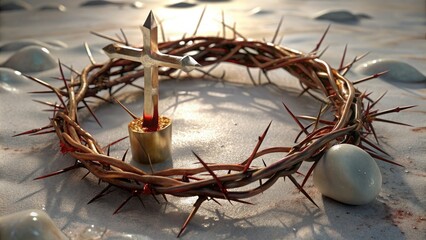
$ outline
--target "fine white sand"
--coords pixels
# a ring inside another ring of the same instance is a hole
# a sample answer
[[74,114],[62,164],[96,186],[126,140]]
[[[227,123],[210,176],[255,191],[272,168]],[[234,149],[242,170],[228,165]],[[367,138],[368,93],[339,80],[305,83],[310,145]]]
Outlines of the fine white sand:
[[[116,1],[81,6],[84,0],[72,1],[36,0],[24,4],[14,1],[15,11],[0,11],[0,141],[0,215],[32,208],[45,210],[61,230],[70,237],[79,239],[78,234],[103,235],[103,239],[174,239],[196,199],[169,197],[169,203],[158,204],[150,197],[144,198],[145,209],[137,199],[132,199],[116,216],[111,214],[128,197],[127,192],[118,190],[87,206],[88,201],[103,188],[92,175],[80,181],[87,171],[80,170],[38,181],[32,179],[73,164],[74,160],[59,153],[59,143],[55,136],[10,137],[20,132],[47,125],[51,112],[42,112],[45,107],[32,101],[32,99],[55,101],[54,96],[35,96],[26,92],[46,89],[3,67],[31,70],[29,74],[56,85],[62,84],[51,78],[58,76],[57,59],[79,71],[89,63],[83,44],[88,43],[97,62],[105,62],[107,58],[100,49],[110,42],[89,33],[91,31],[114,37],[122,28],[132,43],[139,45],[143,42],[139,28],[151,9],[162,22],[168,39],[174,39],[193,32],[203,8],[208,6],[197,35],[215,35],[223,29],[220,23],[222,9],[225,13],[226,22],[231,25],[236,21],[238,31],[250,38],[271,40],[280,18],[284,16],[283,26],[279,36],[284,35],[282,44],[305,52],[312,50],[325,29],[331,23],[331,28],[321,47],[330,46],[322,58],[334,66],[338,67],[344,47],[348,44],[346,62],[366,52],[371,52],[347,77],[352,80],[362,79],[371,69],[363,69],[362,64],[374,60],[387,59],[404,63],[397,66],[395,71],[404,71],[404,81],[397,81],[393,78],[382,78],[360,84],[359,89],[374,93],[370,96],[375,99],[387,90],[387,96],[376,106],[381,109],[407,105],[419,105],[414,109],[397,114],[387,115],[387,119],[412,124],[413,128],[377,123],[375,128],[382,146],[405,169],[378,161],[383,177],[382,191],[376,200],[365,206],[347,206],[321,196],[310,179],[305,189],[320,207],[315,207],[289,182],[280,182],[264,193],[248,200],[256,205],[252,206],[223,201],[221,207],[213,202],[205,203],[182,236],[186,239],[426,239],[426,104],[426,81],[420,77],[426,75],[426,7],[423,0],[399,1],[395,0],[359,1],[304,1],[292,0],[238,1]],[[219,76],[226,70],[226,79],[244,84],[221,83],[210,79],[166,80],[160,84],[160,111],[174,119],[173,148],[174,161],[160,165],[155,168],[190,166],[196,161],[190,150],[195,151],[208,162],[240,162],[250,155],[259,135],[272,119],[272,126],[263,147],[290,146],[299,130],[282,108],[283,101],[298,114],[316,114],[319,106],[306,96],[297,97],[300,90],[297,82],[282,71],[274,72],[271,77],[288,87],[288,91],[281,91],[269,86],[251,86],[245,70],[226,63],[215,72]],[[127,123],[131,120],[119,106],[104,104],[95,109],[104,127],[100,128],[91,116],[84,112],[83,125],[104,145],[127,134]],[[142,95],[136,88],[129,88],[119,97],[133,112],[140,113],[142,109]],[[26,63],[32,55],[26,55],[10,64],[5,63],[27,46],[38,52],[32,61],[47,67],[39,69]],[[124,141],[111,149],[114,156],[121,156],[128,147],[128,142]],[[404,68],[405,63],[418,70],[414,73]],[[303,165],[300,172],[306,172],[310,165]],[[50,56],[43,58],[46,49]],[[251,70],[256,77],[257,70]]]

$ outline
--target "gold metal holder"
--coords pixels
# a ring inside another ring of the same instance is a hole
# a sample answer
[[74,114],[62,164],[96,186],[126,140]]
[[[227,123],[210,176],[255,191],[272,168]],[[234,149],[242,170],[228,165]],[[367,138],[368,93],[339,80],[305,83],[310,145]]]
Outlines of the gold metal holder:
[[143,119],[139,118],[135,119],[129,123],[128,128],[132,154],[133,156],[133,160],[143,164],[158,163],[171,159],[172,130],[172,120],[164,116],[160,116],[159,123],[159,130],[155,131],[145,131],[142,127]]

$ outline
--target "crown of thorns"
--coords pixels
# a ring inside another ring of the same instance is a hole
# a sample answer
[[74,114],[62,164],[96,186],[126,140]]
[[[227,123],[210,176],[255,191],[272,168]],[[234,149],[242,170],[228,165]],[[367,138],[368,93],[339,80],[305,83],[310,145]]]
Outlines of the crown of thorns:
[[[360,92],[354,85],[376,78],[385,72],[375,74],[356,81],[350,81],[344,76],[355,63],[365,56],[356,57],[349,63],[345,63],[346,47],[339,67],[334,68],[321,59],[320,46],[330,27],[328,27],[314,49],[309,54],[274,44],[282,22],[282,18],[270,43],[266,41],[249,40],[222,20],[223,36],[213,37],[196,36],[201,17],[193,36],[173,41],[164,41],[157,46],[163,53],[177,55],[189,54],[203,66],[213,65],[209,70],[197,69],[205,77],[214,77],[210,72],[218,63],[228,62],[246,67],[253,84],[256,84],[248,68],[257,68],[264,74],[269,84],[276,84],[268,76],[268,72],[275,69],[283,69],[298,79],[303,90],[300,94],[310,94],[315,101],[321,101],[321,108],[316,116],[296,116],[284,103],[283,106],[301,129],[296,138],[294,145],[260,149],[261,145],[267,134],[270,124],[259,138],[257,143],[246,160],[238,163],[223,164],[207,163],[195,153],[194,154],[201,166],[193,168],[172,168],[154,172],[146,172],[125,162],[127,150],[120,159],[109,155],[110,147],[124,139],[120,139],[102,147],[92,135],[80,126],[78,119],[78,109],[86,108],[100,125],[100,122],[86,100],[93,97],[111,103],[114,96],[127,85],[143,89],[133,83],[145,75],[140,63],[118,59],[99,64],[94,61],[87,44],[86,48],[91,63],[79,72],[59,63],[60,75],[59,80],[63,81],[63,87],[55,87],[35,77],[26,76],[32,80],[48,88],[48,91],[38,91],[32,93],[55,93],[59,103],[37,101],[53,109],[53,115],[48,125],[15,135],[36,135],[54,133],[59,139],[61,151],[75,158],[75,163],[69,167],[37,178],[41,179],[79,168],[84,168],[108,185],[88,203],[90,203],[107,194],[109,188],[116,187],[127,190],[130,194],[114,212],[115,215],[133,196],[141,199],[141,195],[151,195],[158,202],[157,196],[163,196],[167,202],[166,194],[181,197],[198,196],[192,210],[178,234],[180,236],[204,201],[211,200],[217,203],[219,199],[247,204],[252,204],[245,200],[266,190],[282,178],[288,178],[307,199],[316,205],[303,187],[324,152],[334,144],[345,143],[356,145],[362,148],[374,158],[394,164],[399,165],[389,159],[389,155],[368,138],[371,134],[378,141],[373,125],[373,121],[404,125],[406,124],[383,119],[382,115],[397,112],[414,106],[397,107],[382,111],[374,108],[384,95],[375,100],[369,98],[370,93]],[[273,153],[285,153],[284,157],[275,160],[269,166],[252,166],[253,160]],[[311,166],[306,174],[302,183],[297,182],[294,176],[303,162],[311,162]],[[96,33],[94,34],[118,43],[129,45],[125,35],[122,30],[123,38],[116,39]],[[178,69],[160,69],[159,75],[172,78]],[[72,70],[71,78],[67,79],[64,75],[62,66]],[[233,36],[226,39],[225,28],[230,28]],[[99,93],[109,91],[110,98],[103,98]],[[333,117],[328,121],[323,116],[330,112]],[[308,121],[307,125],[302,124],[301,120]]]

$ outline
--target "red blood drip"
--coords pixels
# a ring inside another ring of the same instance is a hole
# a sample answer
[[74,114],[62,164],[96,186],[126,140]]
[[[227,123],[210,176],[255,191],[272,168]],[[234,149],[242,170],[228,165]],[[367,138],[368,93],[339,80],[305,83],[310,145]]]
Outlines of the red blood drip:
[[143,122],[142,126],[145,131],[150,132],[158,131],[159,129],[159,119],[158,110],[158,106],[156,103],[154,106],[154,114],[152,115],[148,114],[144,112],[143,121]]

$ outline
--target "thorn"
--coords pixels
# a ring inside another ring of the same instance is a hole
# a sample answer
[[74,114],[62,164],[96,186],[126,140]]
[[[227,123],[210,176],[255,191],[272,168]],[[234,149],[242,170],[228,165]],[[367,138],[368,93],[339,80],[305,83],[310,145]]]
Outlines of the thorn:
[[368,125],[371,131],[372,132],[375,139],[377,143],[378,145],[379,143],[378,138],[376,134],[375,130],[371,122],[369,122]]
[[85,100],[82,100],[83,103],[90,113],[94,118],[95,120],[102,129],[103,127],[99,120],[94,113]]
[[225,199],[228,199],[226,200],[230,201],[228,195],[226,188],[225,188],[220,180],[214,172],[193,150],[192,152],[198,160],[210,174],[215,180],[216,181],[218,186],[224,195]]
[[327,46],[323,49],[325,50],[321,50],[323,51],[318,55],[318,58],[321,58],[324,53],[328,50],[329,46]]
[[344,49],[340,64],[338,69],[342,69],[344,62],[346,56],[347,48],[348,45],[346,44]]
[[283,20],[283,18],[285,17],[281,16],[279,23],[273,37],[271,42],[274,44],[275,44],[275,41],[277,36],[282,24]]
[[92,65],[95,65],[96,63],[94,59],[88,44],[86,41],[84,44],[86,52],[90,61]]
[[124,136],[126,137],[123,137],[115,141],[114,141],[103,147],[103,151],[104,150],[110,147],[111,146],[112,146],[118,143],[127,138],[128,138],[128,136]]
[[40,131],[43,130],[54,127],[50,125],[47,125],[47,126],[39,128],[32,129],[24,132],[20,133],[17,134],[12,136],[12,137],[16,137],[18,136],[32,134]]
[[[370,105],[370,106],[371,107],[366,109],[369,110],[373,108],[387,93],[387,91],[385,91],[381,96]],[[370,92],[369,96],[371,94]]]
[[89,32],[94,35],[108,40],[114,42],[123,44],[125,43],[119,40],[117,40],[111,37],[98,33],[91,31]]
[[268,125],[264,132],[263,133],[258,139],[258,141],[255,147],[252,152],[252,153],[248,159],[243,170],[243,173],[246,173],[255,157],[262,143],[265,138],[268,131],[272,123],[272,120]]
[[306,174],[306,175],[302,183],[301,188],[303,188],[306,183],[308,179],[312,173],[318,162],[319,161],[315,161],[310,168]]
[[396,165],[401,167],[405,167],[404,166],[400,164],[385,158],[380,156],[376,154],[371,151],[366,150],[364,149],[367,153],[371,155],[372,157],[385,162]]
[[56,130],[48,130],[50,131],[46,131],[34,133],[29,135],[29,136],[44,135],[42,134],[56,133]]
[[113,215],[117,214],[120,209],[135,195],[132,194],[121,204],[120,205],[113,213]]
[[123,155],[122,160],[122,162],[125,162],[125,159],[129,149],[128,147]]
[[381,149],[381,148],[377,146],[373,143],[364,137],[361,136],[361,141],[365,142],[366,143],[370,146],[382,153],[390,157],[391,157],[390,154],[389,154],[385,151]]
[[109,183],[104,189],[93,198],[86,204],[90,204],[92,203],[98,199],[104,196],[105,195],[107,195],[104,193],[112,187],[111,183],[110,185]]
[[69,167],[67,167],[65,168],[54,172],[46,175],[35,178],[32,180],[38,180],[46,178],[53,176],[70,171],[71,170],[72,170],[82,167],[82,164],[80,163],[78,163],[73,165]]
[[122,28],[120,28],[120,31],[125,41],[125,45],[127,45],[128,47],[129,43],[127,37]]
[[180,231],[177,236],[179,238],[183,232],[186,228],[187,226],[194,216],[203,202],[208,198],[204,196],[199,196],[197,200],[193,206],[193,208],[191,212],[184,223]]
[[314,201],[307,193],[297,182],[295,178],[291,175],[288,175],[288,177],[293,183],[305,196],[306,197],[318,208],[320,207],[314,202]]
[[389,72],[387,69],[386,71],[384,71],[368,76],[359,80],[353,81],[353,85],[356,85],[363,82],[377,78]]
[[410,106],[398,107],[397,107],[390,109],[375,113],[371,114],[370,113],[370,117],[374,117],[382,115],[391,113],[398,112],[409,109],[415,107],[417,107],[417,105],[408,105]]
[[222,19],[222,24],[223,38],[226,39],[226,34],[225,19],[224,10],[221,11]]
[[118,100],[114,97],[111,98],[122,107],[133,119],[137,119],[138,117],[134,114],[127,108]]
[[329,30],[331,26],[331,24],[329,24],[327,28],[323,34],[321,38],[314,49],[310,52],[312,53],[316,52],[320,47],[323,41]]
[[200,17],[194,32],[192,36],[195,36],[197,33],[199,27],[204,15],[206,9],[206,5],[203,9]]
[[309,134],[306,129],[301,123],[298,119],[290,110],[286,105],[284,102],[283,104],[288,113],[290,114],[297,124],[306,135],[310,135]]
[[393,121],[385,119],[378,118],[374,118],[373,121],[377,121],[382,122],[393,124],[405,126],[411,127],[415,127],[413,126],[412,125],[400,122]]

